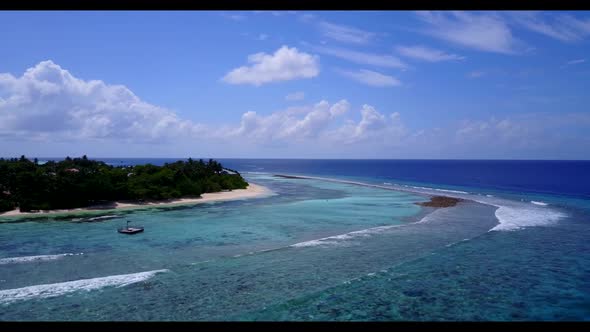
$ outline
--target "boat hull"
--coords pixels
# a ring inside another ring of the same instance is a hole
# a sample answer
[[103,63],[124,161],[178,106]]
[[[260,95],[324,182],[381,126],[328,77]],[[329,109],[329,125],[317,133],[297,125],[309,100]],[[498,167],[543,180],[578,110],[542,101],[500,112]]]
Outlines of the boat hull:
[[135,234],[140,233],[144,231],[143,227],[137,227],[131,228],[131,227],[129,228],[122,228],[118,229],[118,232],[124,234]]

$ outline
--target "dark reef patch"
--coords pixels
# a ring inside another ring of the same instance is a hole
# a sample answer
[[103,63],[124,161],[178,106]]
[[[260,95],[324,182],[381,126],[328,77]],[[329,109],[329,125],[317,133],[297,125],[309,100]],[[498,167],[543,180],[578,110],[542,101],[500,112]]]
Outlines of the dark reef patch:
[[462,199],[444,196],[434,196],[427,202],[421,202],[415,203],[415,204],[423,206],[440,208],[441,207],[451,207],[464,200],[462,200]]

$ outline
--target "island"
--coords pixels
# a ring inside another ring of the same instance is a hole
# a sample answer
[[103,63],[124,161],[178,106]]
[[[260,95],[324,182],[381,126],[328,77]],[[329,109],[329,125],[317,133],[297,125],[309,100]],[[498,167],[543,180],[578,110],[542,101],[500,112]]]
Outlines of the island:
[[41,164],[37,159],[29,160],[24,155],[19,158],[0,159],[0,215],[13,215],[23,213],[33,213],[95,209],[124,208],[165,204],[186,204],[200,201],[223,200],[257,196],[266,191],[264,187],[251,184],[245,181],[238,171],[225,168],[218,162],[212,159],[207,161],[188,159],[158,166],[150,164],[130,166],[113,166],[101,161],[91,160],[84,156],[77,158],[68,157],[61,161],[49,161]]
[[434,196],[430,198],[430,201],[424,202],[423,202],[414,203],[421,206],[440,208],[448,207],[452,207],[464,200],[462,199],[445,196]]

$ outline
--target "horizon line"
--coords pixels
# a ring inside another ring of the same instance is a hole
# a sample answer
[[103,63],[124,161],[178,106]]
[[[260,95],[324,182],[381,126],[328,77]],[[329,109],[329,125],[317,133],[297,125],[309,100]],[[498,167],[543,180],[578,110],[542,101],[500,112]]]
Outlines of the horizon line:
[[[430,161],[434,160],[447,161],[590,161],[590,159],[516,159],[488,158],[283,158],[255,157],[176,157],[93,157],[86,155],[88,159],[166,159],[185,160],[190,158],[195,159],[225,159],[248,160],[351,160],[360,161],[364,160],[371,161],[391,161],[395,160],[406,161],[410,160],[414,161],[421,160]],[[85,155],[70,157],[72,156],[58,157],[28,157],[24,155],[27,159],[35,158],[40,159],[64,159],[68,157],[73,158],[80,158]],[[16,157],[0,157],[2,159],[20,158],[23,155]]]

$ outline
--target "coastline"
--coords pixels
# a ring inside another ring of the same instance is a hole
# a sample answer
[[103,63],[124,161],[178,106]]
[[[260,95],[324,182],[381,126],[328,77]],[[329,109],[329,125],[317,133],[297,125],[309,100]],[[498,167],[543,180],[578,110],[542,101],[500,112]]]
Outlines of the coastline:
[[155,207],[163,207],[191,205],[203,203],[254,198],[262,197],[274,194],[269,188],[259,185],[250,182],[246,189],[236,189],[231,191],[211,193],[203,193],[200,198],[184,198],[161,201],[150,201],[140,202],[124,201],[92,206],[82,208],[51,210],[44,210],[37,212],[21,212],[17,209],[0,213],[0,217],[25,217],[48,216],[63,214],[74,215],[74,214],[97,213],[95,212],[103,213],[107,211],[126,210],[141,209]]

